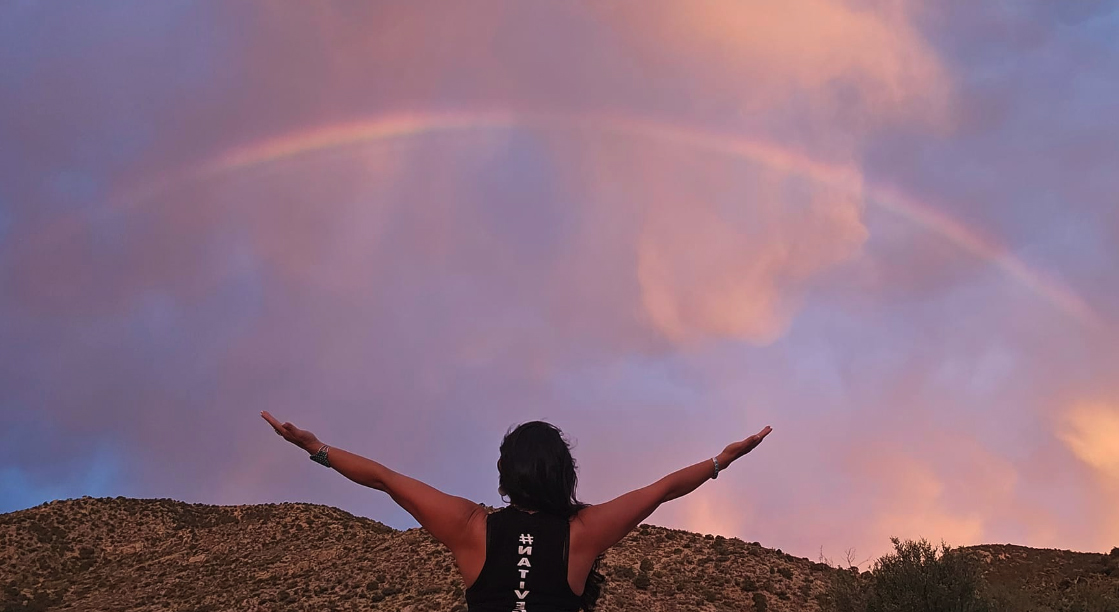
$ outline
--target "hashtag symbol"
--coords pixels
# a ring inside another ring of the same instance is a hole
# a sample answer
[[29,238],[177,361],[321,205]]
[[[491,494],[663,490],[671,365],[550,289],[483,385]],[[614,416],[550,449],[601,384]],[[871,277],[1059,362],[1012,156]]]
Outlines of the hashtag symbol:
[[530,534],[521,534],[519,539],[521,544],[532,544],[533,540],[533,536]]

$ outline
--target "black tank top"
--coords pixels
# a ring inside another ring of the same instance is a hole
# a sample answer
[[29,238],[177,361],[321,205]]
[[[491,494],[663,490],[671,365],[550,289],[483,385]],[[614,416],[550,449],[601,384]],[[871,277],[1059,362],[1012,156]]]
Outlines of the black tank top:
[[465,592],[469,612],[577,612],[581,606],[581,598],[573,593],[569,585],[567,563],[569,535],[569,522],[565,518],[540,512],[528,513],[509,506],[487,515],[486,559],[478,578]]

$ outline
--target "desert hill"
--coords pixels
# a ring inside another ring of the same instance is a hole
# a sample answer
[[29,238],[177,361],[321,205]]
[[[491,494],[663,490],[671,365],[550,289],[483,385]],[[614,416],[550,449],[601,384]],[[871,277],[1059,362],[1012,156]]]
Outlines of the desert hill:
[[978,560],[984,571],[984,578],[1004,603],[1004,608],[1018,612],[1047,612],[1051,610],[1083,612],[1119,612],[1119,548],[1113,549],[1110,554],[1089,553],[1055,549],[1041,549],[1012,545],[979,545],[964,549]]
[[[152,610],[211,612],[222,610],[385,610],[413,612],[466,610],[461,583],[450,554],[422,529],[397,530],[328,506],[292,503],[243,506],[207,506],[164,499],[86,498],[54,502],[0,516],[0,612],[55,610],[107,611]],[[739,540],[643,525],[607,553],[601,569],[607,580],[599,610],[604,611],[815,611],[836,569]],[[1017,594],[1119,580],[1106,555],[998,546],[970,548],[1005,592]]]

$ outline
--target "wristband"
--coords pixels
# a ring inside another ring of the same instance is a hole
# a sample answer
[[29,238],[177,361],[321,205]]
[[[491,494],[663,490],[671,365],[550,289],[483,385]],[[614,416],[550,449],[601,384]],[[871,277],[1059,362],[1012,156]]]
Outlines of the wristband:
[[327,453],[330,448],[324,443],[317,452],[309,456],[309,459],[326,467],[331,468]]
[[720,467],[717,460],[717,457],[712,457],[712,460],[714,464],[714,474],[711,479],[716,479],[720,470]]

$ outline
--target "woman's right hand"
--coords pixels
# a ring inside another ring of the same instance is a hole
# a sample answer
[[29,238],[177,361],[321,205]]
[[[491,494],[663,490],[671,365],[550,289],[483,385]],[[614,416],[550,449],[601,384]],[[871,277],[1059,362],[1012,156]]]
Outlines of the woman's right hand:
[[[748,453],[758,446],[767,435],[773,431],[771,427],[767,426],[759,432],[741,441],[735,442],[728,445],[721,454],[720,459],[720,468],[725,467],[742,456]],[[723,466],[723,459],[727,460]]]
[[316,436],[309,431],[299,429],[289,422],[281,423],[267,411],[262,411],[261,415],[273,428],[277,434],[282,436],[286,440],[312,454],[316,452],[321,445]]

